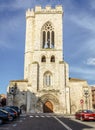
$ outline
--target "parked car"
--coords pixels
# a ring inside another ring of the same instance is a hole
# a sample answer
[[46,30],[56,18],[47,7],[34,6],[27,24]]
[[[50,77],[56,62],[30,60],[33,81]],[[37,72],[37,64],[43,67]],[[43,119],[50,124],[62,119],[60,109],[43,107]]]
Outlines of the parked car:
[[1,109],[0,110],[0,125],[6,121],[10,120],[11,118],[10,114],[8,112]]
[[81,121],[88,120],[95,120],[95,113],[91,110],[80,110],[75,113],[75,118],[81,120]]
[[11,108],[17,111],[18,115],[19,117],[21,113],[21,109],[17,106],[8,106]]
[[12,120],[14,120],[18,115],[16,110],[15,112],[15,110],[11,108],[6,106],[7,107],[2,107],[2,110],[4,110],[10,113],[11,119]]

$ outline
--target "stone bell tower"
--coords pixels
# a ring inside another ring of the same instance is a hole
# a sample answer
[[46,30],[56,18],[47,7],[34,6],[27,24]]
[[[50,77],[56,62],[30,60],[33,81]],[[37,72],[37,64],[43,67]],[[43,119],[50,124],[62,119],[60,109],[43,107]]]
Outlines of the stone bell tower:
[[51,6],[47,6],[44,8],[40,7],[42,6],[36,6],[34,10],[33,8],[32,10],[28,9],[26,13],[26,35],[25,54],[24,75],[24,80],[28,80],[27,95],[27,111],[31,111],[33,110],[43,112],[65,113],[70,111],[69,104],[69,95],[65,92],[68,91],[68,65],[63,59],[63,52],[64,54],[63,47],[63,11],[62,6],[59,5],[54,8],[51,8]]

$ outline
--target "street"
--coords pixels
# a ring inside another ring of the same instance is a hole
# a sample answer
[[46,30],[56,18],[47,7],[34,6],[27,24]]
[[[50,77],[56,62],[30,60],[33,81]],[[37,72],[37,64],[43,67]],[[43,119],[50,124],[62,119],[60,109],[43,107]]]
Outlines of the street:
[[87,121],[81,122],[80,120],[76,120],[74,117],[68,116],[59,115],[47,114],[31,114],[29,115],[21,115],[21,117],[12,122],[8,122],[7,124],[4,124],[0,126],[0,130],[95,130],[95,121]]

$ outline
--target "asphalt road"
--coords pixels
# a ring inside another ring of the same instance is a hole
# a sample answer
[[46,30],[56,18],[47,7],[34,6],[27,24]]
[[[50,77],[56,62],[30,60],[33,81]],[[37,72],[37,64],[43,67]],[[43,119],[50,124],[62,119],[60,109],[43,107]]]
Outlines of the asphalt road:
[[29,115],[25,116],[27,115],[22,116],[18,119],[16,119],[16,120],[12,122],[8,122],[7,124],[4,124],[0,126],[0,130],[95,130],[95,121],[86,122],[88,121],[82,122],[78,120],[74,119],[74,117],[66,117],[59,115],[53,115],[43,114],[45,115],[41,114],[35,114],[33,115]]

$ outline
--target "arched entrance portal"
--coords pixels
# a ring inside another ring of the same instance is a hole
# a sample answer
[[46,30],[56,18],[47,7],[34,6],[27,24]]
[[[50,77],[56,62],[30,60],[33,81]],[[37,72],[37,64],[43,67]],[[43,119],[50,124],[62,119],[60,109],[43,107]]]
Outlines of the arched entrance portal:
[[53,113],[53,105],[50,101],[46,101],[43,106],[43,112],[46,113]]

